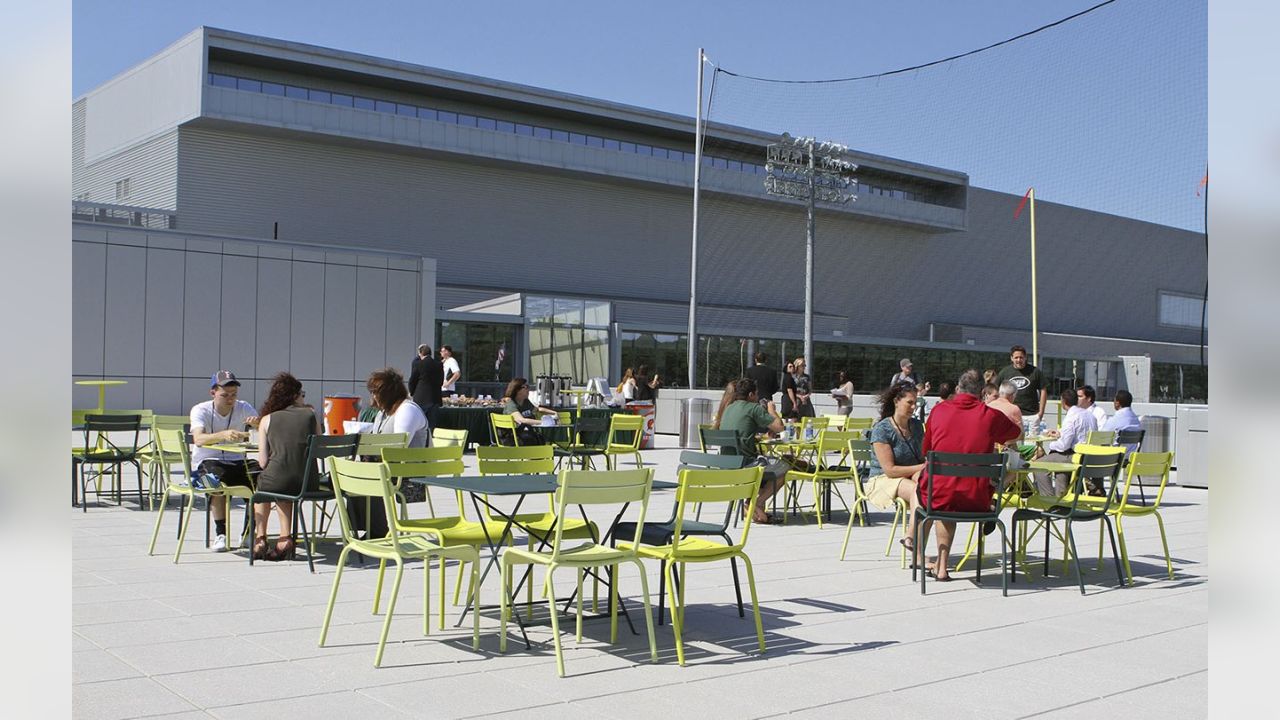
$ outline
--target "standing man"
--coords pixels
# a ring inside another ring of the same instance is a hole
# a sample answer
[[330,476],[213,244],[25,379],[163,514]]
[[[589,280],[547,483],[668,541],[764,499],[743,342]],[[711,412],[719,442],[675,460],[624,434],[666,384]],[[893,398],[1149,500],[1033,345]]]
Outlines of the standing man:
[[442,363],[432,357],[432,349],[426,344],[418,345],[417,356],[411,364],[411,374],[408,382],[410,393],[415,403],[423,410],[428,422],[428,429],[434,429],[437,425],[439,407],[442,403],[442,387],[444,383],[444,372]]
[[1026,349],[1020,345],[1014,345],[1010,351],[1011,364],[1000,371],[997,376],[997,385],[1010,381],[1015,389],[1014,403],[1019,407],[1024,419],[1033,415],[1037,425],[1042,421],[1047,403],[1047,392],[1041,371],[1036,367],[1028,363]]
[[891,387],[901,382],[908,382],[914,385],[919,385],[919,380],[918,375],[914,372],[912,361],[907,358],[900,359],[900,372],[896,373],[891,379],[889,386]]
[[[190,411],[190,426],[194,449],[191,460],[200,475],[213,475],[224,485],[251,486],[249,474],[260,470],[256,459],[246,462],[244,454],[214,450],[204,446],[213,444],[243,442],[250,438],[246,426],[257,427],[259,418],[255,409],[249,403],[238,400],[239,381],[233,373],[223,370],[212,375],[210,391],[211,400],[197,404]],[[215,552],[225,552],[228,548],[226,532],[227,499],[225,495],[211,495],[207,498],[215,524],[215,538],[210,549]]]
[[1077,389],[1077,399],[1079,407],[1093,415],[1097,428],[1101,429],[1108,420],[1108,416],[1104,409],[1096,404],[1096,391],[1092,386],[1084,385]]
[[461,376],[460,367],[454,355],[452,348],[448,345],[442,345],[440,348],[440,355],[442,360],[443,370],[442,393],[452,396],[457,396],[456,385]]
[[746,376],[754,381],[757,391],[758,400],[763,405],[772,401],[779,388],[778,379],[778,372],[766,364],[767,356],[763,351],[757,351],[754,356],[755,364],[746,371]]

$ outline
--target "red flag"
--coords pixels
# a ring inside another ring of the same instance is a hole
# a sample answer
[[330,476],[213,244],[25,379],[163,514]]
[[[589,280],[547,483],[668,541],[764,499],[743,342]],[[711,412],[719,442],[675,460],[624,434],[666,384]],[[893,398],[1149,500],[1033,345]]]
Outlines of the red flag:
[[1195,195],[1198,197],[1202,196],[1200,190],[1206,187],[1208,182],[1208,174],[1207,171],[1198,185]]
[[1017,219],[1026,204],[1027,204],[1032,188],[1029,188],[1027,192],[1023,197],[1021,201],[1017,207],[1014,214],[1014,218]]

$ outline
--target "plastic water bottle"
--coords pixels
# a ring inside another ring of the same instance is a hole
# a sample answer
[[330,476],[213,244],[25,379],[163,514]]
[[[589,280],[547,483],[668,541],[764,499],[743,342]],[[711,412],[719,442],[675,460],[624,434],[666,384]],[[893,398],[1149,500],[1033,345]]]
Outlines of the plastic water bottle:
[[1043,436],[1047,430],[1047,426],[1045,422],[1041,419],[1038,426],[1038,431],[1040,436]]

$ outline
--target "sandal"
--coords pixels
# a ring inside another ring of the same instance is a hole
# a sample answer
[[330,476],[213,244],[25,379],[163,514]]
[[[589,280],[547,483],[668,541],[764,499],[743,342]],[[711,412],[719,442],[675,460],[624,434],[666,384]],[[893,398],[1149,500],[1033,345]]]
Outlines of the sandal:
[[753,517],[752,522],[756,524],[768,525],[775,524],[775,520],[773,516],[768,513],[763,513],[761,518]]
[[914,551],[914,541],[910,538],[901,538],[899,541],[902,546],[908,551]]
[[269,561],[294,560],[296,551],[296,544],[294,540],[291,536],[285,536],[277,539],[277,545],[267,553],[265,559]]
[[926,569],[926,573],[929,577],[934,579],[939,582],[948,582],[952,580],[952,578],[949,574],[945,576],[938,576],[933,568]]
[[268,555],[266,536],[260,536],[255,539],[252,549],[252,558],[255,560],[266,560]]

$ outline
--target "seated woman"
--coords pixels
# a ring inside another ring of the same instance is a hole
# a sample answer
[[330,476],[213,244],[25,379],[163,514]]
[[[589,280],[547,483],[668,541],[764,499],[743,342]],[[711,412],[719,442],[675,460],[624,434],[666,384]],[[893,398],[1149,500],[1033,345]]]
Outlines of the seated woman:
[[373,433],[405,433],[409,435],[409,447],[427,447],[430,429],[424,411],[409,397],[404,378],[398,370],[389,367],[371,373],[366,382],[366,388],[370,394],[371,404],[378,411],[373,420]]
[[[257,460],[262,469],[258,482],[258,490],[282,494],[296,494],[301,488],[305,473],[310,437],[320,431],[315,412],[311,407],[303,404],[305,396],[300,381],[287,372],[281,372],[274,377],[266,399],[259,411],[261,419],[259,429],[262,438]],[[254,558],[275,561],[294,558],[295,542],[292,536],[293,502],[256,502],[254,509],[257,533],[252,550]],[[279,521],[279,533],[276,546],[268,551],[266,539],[270,510],[274,503]]]
[[527,379],[520,376],[512,379],[506,389],[504,405],[502,412],[512,417],[520,445],[543,445],[546,441],[536,429],[541,425],[540,417],[545,414],[556,418],[557,414],[555,410],[541,406],[535,407],[529,399],[530,392]]
[[721,421],[725,408],[735,400],[736,388],[736,381],[731,380],[727,383],[718,407],[713,419],[713,426],[716,430],[721,428]]
[[[766,407],[759,404],[754,379],[740,378],[734,382],[734,400],[724,407],[719,418],[719,429],[736,430],[743,443],[739,450],[753,462],[758,462],[759,454],[755,439],[757,433],[766,432],[774,434],[783,431],[784,423],[770,401]],[[753,507],[753,522],[769,524],[773,519],[764,511],[765,504],[784,484],[784,477],[790,467],[785,461],[777,461],[765,466],[759,493]]]
[[865,486],[869,502],[882,510],[892,508],[897,499],[905,500],[909,507],[909,522],[900,543],[912,552],[916,526],[917,482],[919,474],[925,467],[924,456],[921,449],[925,431],[923,423],[914,416],[918,395],[918,388],[910,382],[899,382],[886,390],[880,397],[880,419],[869,431],[868,438],[872,445],[873,455],[870,465],[870,476]]

